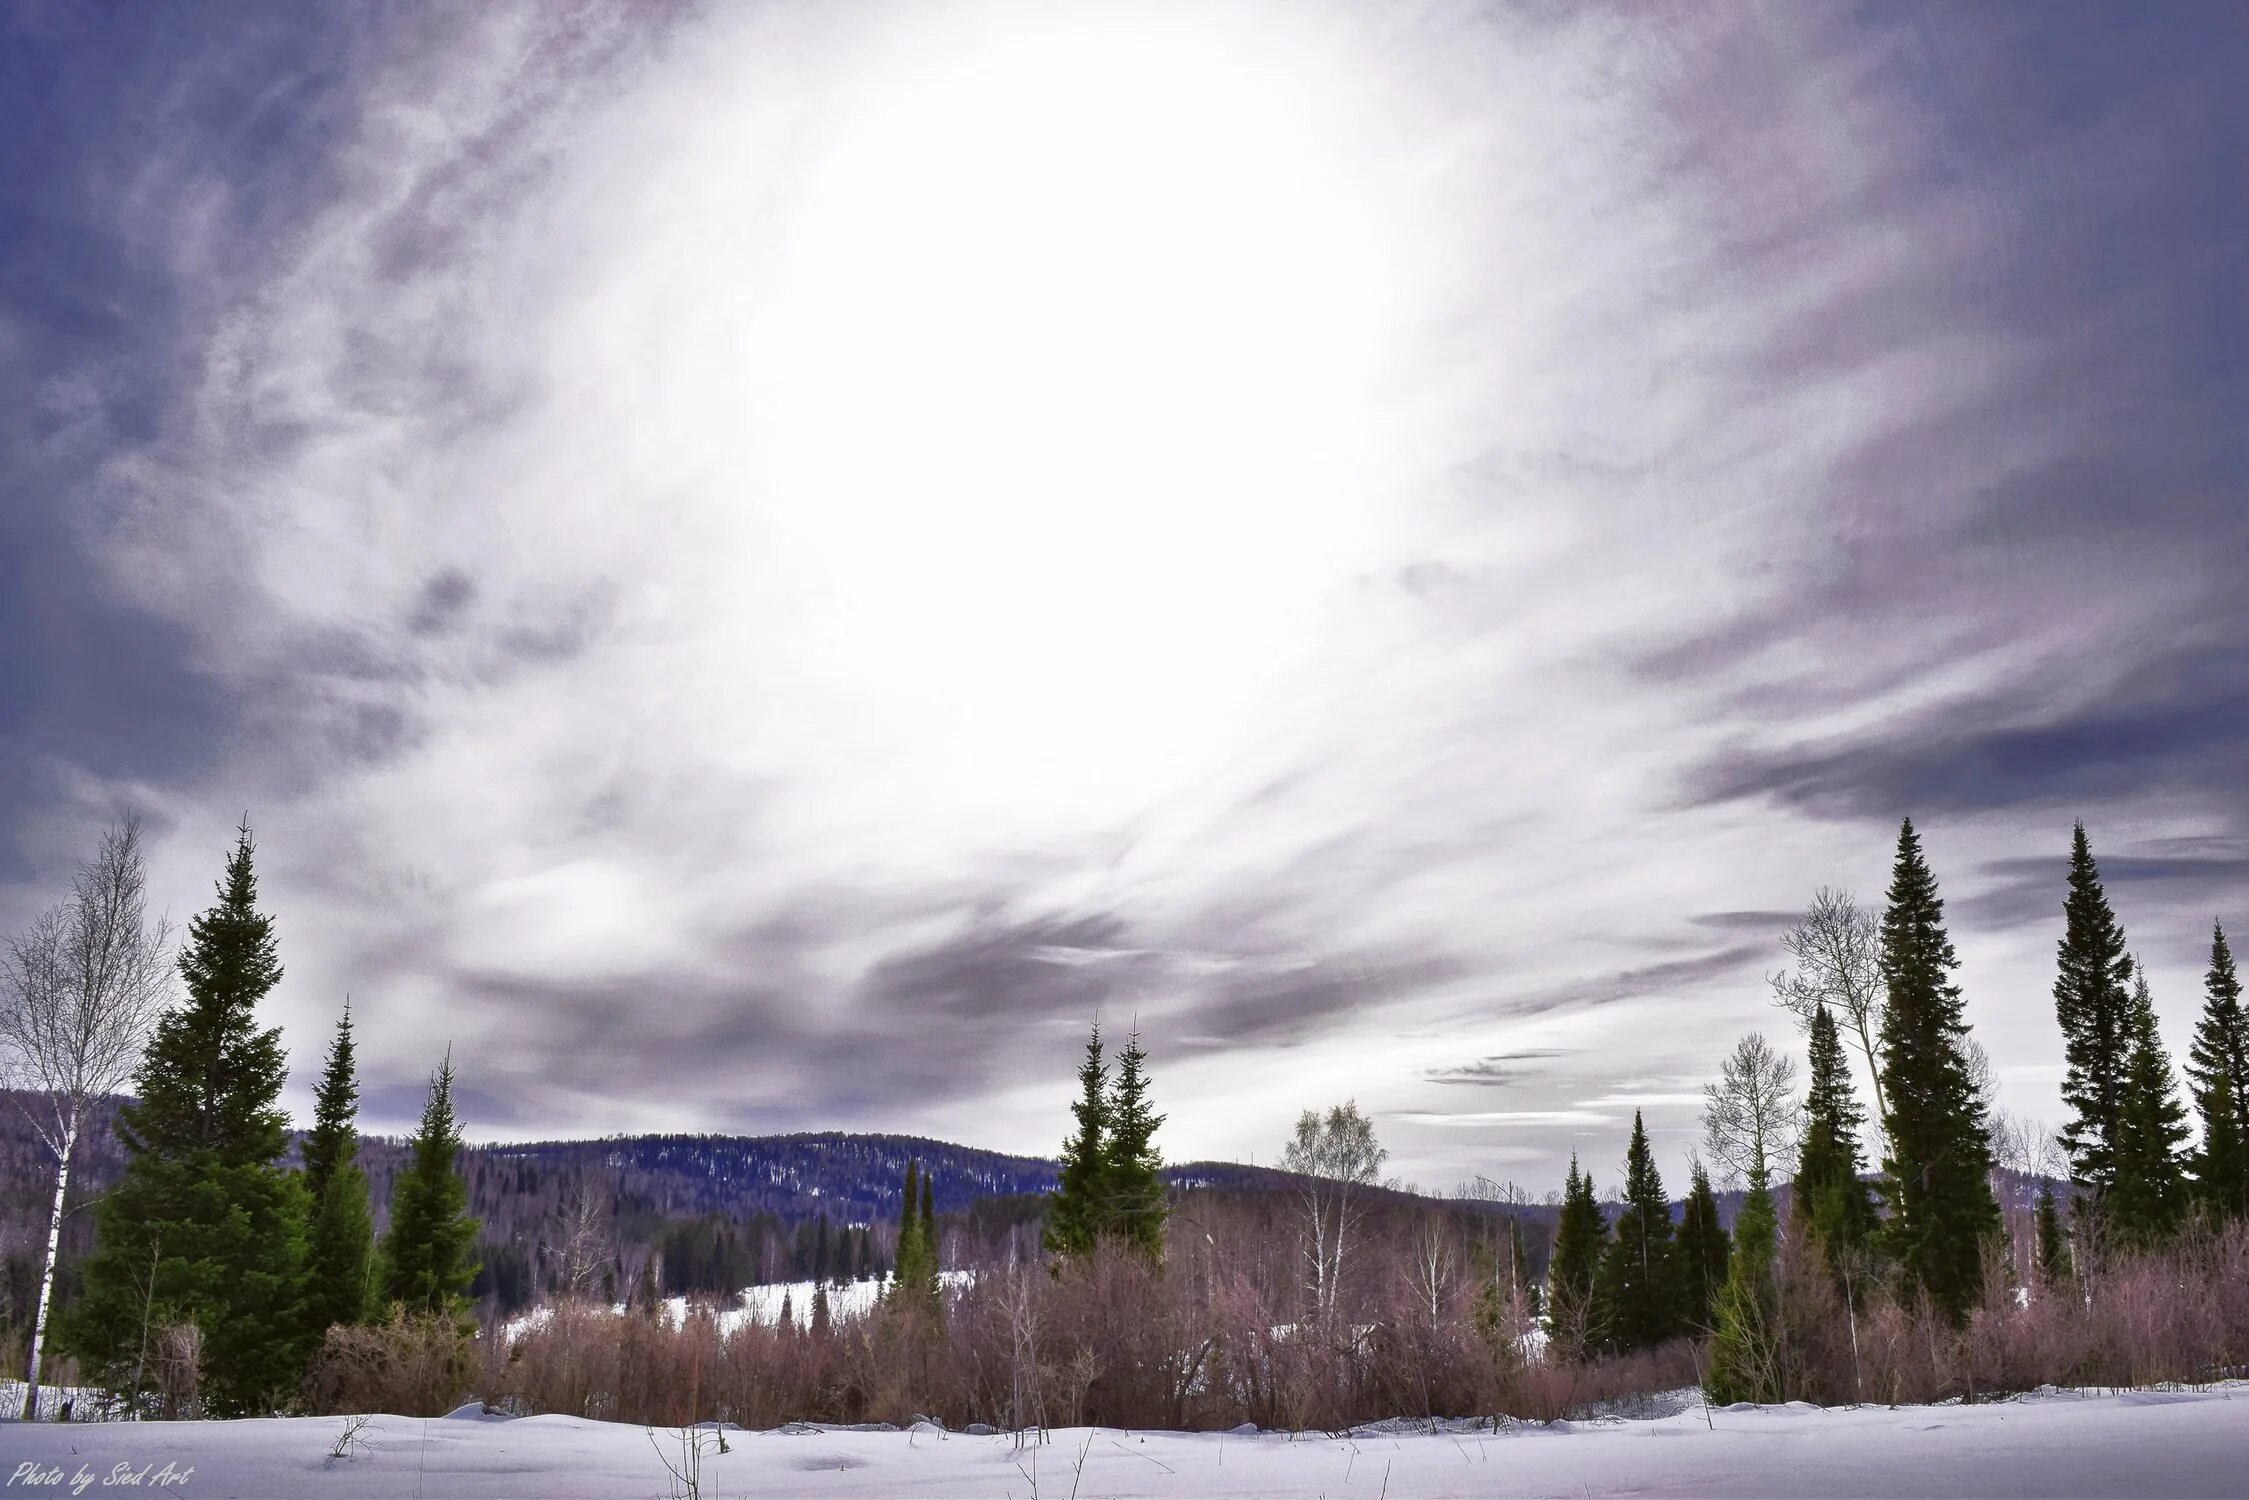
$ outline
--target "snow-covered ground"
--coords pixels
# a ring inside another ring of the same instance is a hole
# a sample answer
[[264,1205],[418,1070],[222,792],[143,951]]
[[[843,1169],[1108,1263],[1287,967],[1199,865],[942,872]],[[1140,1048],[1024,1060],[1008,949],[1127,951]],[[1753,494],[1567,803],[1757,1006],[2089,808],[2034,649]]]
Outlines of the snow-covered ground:
[[[2249,1383],[2205,1390],[2088,1395],[2054,1392],[1995,1405],[1856,1409],[1694,1407],[1655,1421],[1549,1425],[1500,1433],[1364,1433],[1348,1438],[1061,1430],[1045,1445],[1019,1448],[1013,1437],[801,1427],[768,1433],[729,1432],[730,1452],[704,1459],[703,1497],[902,1497],[1008,1497],[1013,1500],[1212,1496],[1459,1500],[1472,1496],[1660,1494],[1670,1496],[2207,1496],[2249,1494]],[[4,1493],[69,1494],[82,1474],[93,1489],[115,1474],[143,1476],[134,1493],[151,1493],[164,1473],[188,1476],[166,1492],[197,1497],[471,1500],[606,1500],[679,1494],[644,1429],[559,1416],[505,1420],[464,1416],[426,1420],[379,1416],[350,1457],[330,1458],[343,1418],[303,1418],[214,1423],[0,1426],[0,1475],[18,1475]],[[676,1461],[678,1433],[656,1434]]]
[[[79,1412],[90,1411],[100,1392],[85,1388],[65,1388],[43,1383],[41,1388],[37,1420],[49,1421],[57,1419],[65,1403],[73,1403]],[[25,1391],[24,1382],[19,1379],[0,1380],[0,1419],[16,1417],[21,1412]],[[0,1475],[0,1488],[4,1488],[5,1478]],[[0,1439],[0,1446],[4,1446],[4,1439]]]
[[[729,1333],[751,1321],[770,1326],[778,1324],[785,1304],[798,1327],[809,1329],[816,1283],[807,1280],[788,1283],[757,1284],[743,1288],[733,1304],[718,1308],[716,1315],[721,1332]],[[838,1319],[866,1314],[877,1304],[884,1282],[874,1279],[828,1285],[830,1316]],[[549,1310],[540,1306],[507,1321],[503,1328],[512,1337],[544,1324]],[[665,1299],[662,1305],[664,1316],[676,1327],[685,1320],[689,1299],[677,1296]],[[947,1287],[964,1285],[974,1278],[971,1270],[940,1271],[939,1281]],[[612,1310],[621,1313],[627,1309],[619,1303]]]

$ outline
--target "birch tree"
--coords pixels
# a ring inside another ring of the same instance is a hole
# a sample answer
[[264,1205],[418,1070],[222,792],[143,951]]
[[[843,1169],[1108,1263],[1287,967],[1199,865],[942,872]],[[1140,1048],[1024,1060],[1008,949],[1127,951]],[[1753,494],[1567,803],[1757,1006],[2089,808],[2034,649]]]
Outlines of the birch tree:
[[1886,1147],[1890,1111],[1877,1058],[1885,992],[1880,966],[1881,926],[1875,913],[1859,905],[1850,890],[1819,887],[1800,921],[1781,938],[1797,966],[1768,976],[1775,1004],[1788,1011],[1807,1035],[1822,1004],[1838,1019],[1842,1033],[1867,1067],[1879,1138],[1874,1144],[1877,1159]]
[[1794,1151],[1801,1122],[1801,1107],[1794,1094],[1795,1061],[1775,1051],[1761,1034],[1752,1032],[1741,1038],[1732,1054],[1722,1062],[1720,1081],[1705,1085],[1704,1125],[1706,1150],[1720,1165],[1729,1183],[1746,1180],[1754,1187],[1769,1187],[1771,1162]]
[[1299,1175],[1299,1201],[1304,1221],[1307,1282],[1317,1319],[1324,1324],[1332,1318],[1353,1234],[1365,1210],[1365,1190],[1375,1185],[1388,1152],[1376,1142],[1372,1121],[1351,1101],[1330,1108],[1324,1116],[1314,1110],[1303,1111],[1281,1159],[1282,1169]]
[[57,1164],[28,1364],[23,1418],[35,1413],[73,1152],[95,1104],[130,1081],[156,1016],[168,999],[172,974],[169,923],[147,918],[141,824],[129,815],[105,833],[96,856],[77,873],[69,896],[0,948],[0,1075],[21,1092],[32,1128]]

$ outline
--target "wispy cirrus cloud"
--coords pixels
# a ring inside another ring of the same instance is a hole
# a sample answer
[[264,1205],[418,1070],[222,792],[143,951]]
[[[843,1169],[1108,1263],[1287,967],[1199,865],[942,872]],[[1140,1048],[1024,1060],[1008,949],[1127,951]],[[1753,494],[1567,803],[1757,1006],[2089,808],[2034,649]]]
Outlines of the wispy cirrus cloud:
[[[1175,1155],[1270,1155],[1301,1106],[1359,1095],[1418,1178],[1620,1155],[1622,1110],[1680,1129],[1704,1073],[1742,1029],[1784,1030],[1762,987],[1789,912],[1817,882],[1879,891],[1897,816],[1921,820],[1959,927],[1972,1013],[2019,1107],[2050,1114],[2049,922],[2069,818],[2087,817],[2179,1033],[2210,917],[2249,900],[2240,434],[2243,256],[2223,170],[2249,141],[2234,79],[2249,44],[2225,7],[1869,13],[1813,6],[1553,13],[1343,4],[1116,11],[1101,48],[1034,6],[964,0],[935,7],[649,9],[611,4],[140,18],[14,11],[6,51],[26,73],[0,132],[0,422],[6,423],[0,629],[33,645],[0,665],[1,916],[37,900],[109,806],[148,807],[174,912],[199,904],[231,820],[253,809],[290,971],[278,1011],[304,1058],[349,989],[364,1012],[377,1113],[408,1098],[443,1036],[482,1072],[483,1130],[886,1126],[1049,1150],[1085,1020],[1141,1025],[1160,1061]],[[1203,188],[1149,180],[1148,160],[1205,163]],[[1148,77],[1175,80],[1192,109],[1148,112]]]

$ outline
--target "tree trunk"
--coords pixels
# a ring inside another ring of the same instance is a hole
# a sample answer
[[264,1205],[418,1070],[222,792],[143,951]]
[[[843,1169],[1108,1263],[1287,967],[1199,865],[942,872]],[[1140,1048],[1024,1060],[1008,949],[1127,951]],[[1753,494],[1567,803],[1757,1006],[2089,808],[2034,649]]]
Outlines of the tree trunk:
[[44,1264],[31,1340],[25,1396],[20,1419],[27,1421],[35,1419],[40,1387],[43,1343],[51,1305],[71,1158],[79,1125],[77,1113],[73,1110],[63,1130]]

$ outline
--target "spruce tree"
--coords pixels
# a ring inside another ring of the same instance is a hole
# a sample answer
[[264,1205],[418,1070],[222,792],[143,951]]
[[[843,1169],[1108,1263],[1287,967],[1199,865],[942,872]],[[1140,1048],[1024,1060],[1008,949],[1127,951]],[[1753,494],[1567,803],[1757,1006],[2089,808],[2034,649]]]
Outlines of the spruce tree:
[[[1892,1208],[1885,1238],[1910,1288],[1921,1291],[1945,1316],[1959,1320],[1980,1291],[1984,1241],[2000,1232],[2000,1215],[1988,1181],[1993,1163],[1987,1127],[1965,1049],[1968,1036],[1960,990],[1950,977],[1959,964],[1943,923],[1943,903],[1909,818],[1902,823],[1881,934],[1880,968],[1888,991],[1880,1045],[1884,1088],[1892,1109],[1891,1146],[1883,1188]],[[1737,1261],[1743,1246],[1737,1229]]]
[[1727,1276],[1717,1295],[1713,1321],[1715,1325],[1704,1382],[1708,1401],[1718,1404],[1786,1399],[1787,1383],[1780,1337],[1775,1269],[1778,1221],[1764,1178],[1754,1177],[1735,1226]]
[[1168,1206],[1161,1177],[1161,1157],[1152,1140],[1166,1118],[1150,1109],[1144,1052],[1135,1027],[1129,1032],[1108,1101],[1108,1133],[1103,1149],[1100,1198],[1104,1217],[1124,1242],[1153,1260],[1162,1256]]
[[2222,926],[2214,924],[2210,962],[2205,981],[2205,1005],[2190,1052],[2187,1070],[2201,1124],[2202,1139],[2193,1159],[2196,1194],[2206,1213],[2221,1221],[2249,1221],[2249,1016],[2242,1005],[2242,988]]
[[245,820],[217,888],[217,904],[194,919],[179,963],[186,999],[160,1018],[136,1079],[134,1100],[120,1108],[116,1128],[127,1159],[122,1178],[98,1209],[96,1248],[85,1264],[82,1297],[62,1329],[63,1341],[104,1386],[138,1400],[154,1388],[147,1344],[153,1330],[189,1323],[201,1330],[200,1393],[211,1415],[237,1416],[269,1411],[296,1386],[305,1357],[305,1266],[308,1202],[301,1176],[278,1165],[287,1143],[287,1120],[277,1103],[287,1069],[278,1028],[259,1028],[255,1009],[282,977],[272,919],[257,909],[252,838]]
[[900,1225],[892,1257],[891,1288],[892,1294],[903,1295],[902,1289],[921,1278],[926,1257],[923,1252],[920,1212],[919,1163],[917,1159],[909,1162],[902,1191]]
[[1595,1281],[1607,1234],[1607,1223],[1596,1198],[1591,1174],[1581,1172],[1574,1152],[1570,1163],[1548,1272],[1547,1302],[1550,1327],[1568,1357],[1579,1357],[1602,1342],[1605,1334],[1596,1320]]
[[315,1094],[314,1122],[303,1143],[305,1188],[312,1207],[307,1262],[308,1333],[315,1342],[333,1325],[357,1325],[370,1319],[374,1297],[374,1238],[367,1179],[357,1163],[356,1111],[358,1094],[351,1019],[348,1000]]
[[2036,1210],[2038,1269],[2041,1283],[2050,1289],[2067,1284],[2073,1273],[2072,1259],[2051,1180],[2042,1180]]
[[825,1282],[817,1282],[814,1288],[810,1313],[810,1334],[816,1338],[825,1338],[831,1331],[831,1312],[827,1286]]
[[1048,1200],[1043,1242],[1048,1252],[1069,1257],[1089,1253],[1105,1224],[1104,1181],[1110,1125],[1108,1077],[1099,1025],[1096,1021],[1077,1075],[1081,1095],[1072,1108],[1077,1128],[1061,1149],[1057,1187]]
[[1674,1244],[1674,1256],[1679,1274],[1681,1316],[1686,1332],[1700,1333],[1713,1329],[1717,1296],[1726,1279],[1732,1244],[1723,1224],[1707,1172],[1698,1159],[1691,1164],[1691,1186]]
[[1813,1013],[1809,1043],[1809,1081],[1804,1130],[1792,1191],[1791,1216],[1840,1279],[1848,1263],[1871,1239],[1879,1222],[1860,1172],[1863,1165],[1857,1133],[1865,1118],[1854,1098],[1847,1059],[1833,1015],[1823,1003]]
[[2142,1250],[2166,1242],[2182,1224],[2189,1205],[2181,1150],[2189,1136],[2185,1108],[2178,1098],[2168,1053],[2162,1042],[2145,973],[2141,969],[2135,980],[2127,1026],[2128,1046],[2121,1108],[2114,1140],[2114,1179],[2101,1211],[2102,1228],[2121,1245]]
[[[389,1228],[381,1250],[384,1298],[413,1312],[460,1317],[467,1311],[466,1293],[478,1267],[474,1249],[479,1222],[467,1215],[468,1187],[455,1169],[462,1140],[449,1095],[454,1077],[448,1050],[437,1074],[433,1076],[418,1130],[411,1143],[409,1165],[393,1185]],[[654,1300],[654,1257],[643,1264],[643,1295]]]
[[2073,1180],[2091,1195],[2096,1213],[2116,1180],[2115,1144],[2124,1106],[2125,1071],[2129,1060],[2132,964],[2122,930],[2106,898],[2083,823],[2075,824],[2064,908],[2065,931],[2058,947],[2058,972],[2053,992],[2064,1041],[2066,1069],[2061,1090],[2064,1103],[2074,1114],[2059,1133],[2071,1160]]
[[1652,1347],[1678,1332],[1681,1296],[1673,1263],[1673,1232],[1668,1199],[1653,1159],[1640,1113],[1636,1112],[1626,1160],[1625,1207],[1602,1258],[1596,1280],[1596,1319],[1613,1347],[1626,1351]]
[[902,1198],[901,1220],[889,1297],[893,1305],[934,1308],[937,1300],[938,1272],[931,1174],[923,1173],[918,1161],[910,1163]]
[[938,1283],[941,1266],[936,1218],[934,1206],[933,1171],[927,1171],[922,1176],[920,1202],[921,1240],[925,1249],[928,1292],[934,1297]]

